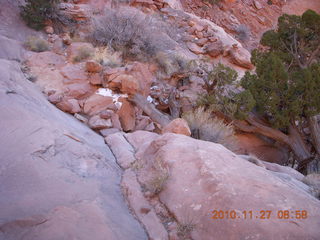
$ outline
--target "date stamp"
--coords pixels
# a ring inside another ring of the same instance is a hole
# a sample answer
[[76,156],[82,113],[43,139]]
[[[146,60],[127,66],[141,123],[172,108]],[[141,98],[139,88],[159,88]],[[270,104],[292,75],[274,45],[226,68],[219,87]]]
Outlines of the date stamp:
[[308,217],[308,212],[305,210],[279,210],[275,211],[267,210],[258,210],[260,211],[246,210],[242,211],[236,210],[229,210],[225,211],[221,210],[215,210],[211,211],[211,219],[216,220],[223,219],[238,220],[236,219],[243,220],[253,220],[258,219],[256,220],[278,219],[284,219],[282,220],[291,219],[307,219]]

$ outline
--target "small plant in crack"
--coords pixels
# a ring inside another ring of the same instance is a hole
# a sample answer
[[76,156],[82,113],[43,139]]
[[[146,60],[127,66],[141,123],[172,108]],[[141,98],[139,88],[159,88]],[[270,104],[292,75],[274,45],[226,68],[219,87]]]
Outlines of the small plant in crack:
[[154,165],[154,167],[156,170],[156,174],[148,181],[146,185],[146,189],[153,195],[156,195],[160,193],[163,189],[169,177],[169,169],[163,166],[162,165],[159,161],[156,161]]
[[195,229],[196,225],[191,221],[190,222],[188,221],[189,222],[179,223],[178,222],[177,233],[178,235],[181,240],[184,240],[191,239],[191,234],[194,229]]

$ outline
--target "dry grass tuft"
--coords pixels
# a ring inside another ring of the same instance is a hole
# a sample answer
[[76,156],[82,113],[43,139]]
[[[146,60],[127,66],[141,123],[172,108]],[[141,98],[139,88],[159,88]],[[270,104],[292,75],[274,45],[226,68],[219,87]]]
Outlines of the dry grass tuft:
[[29,37],[25,43],[25,47],[30,50],[36,52],[41,52],[48,51],[49,49],[49,43],[45,40],[37,37],[31,36],[33,37]]
[[188,123],[192,133],[192,137],[203,140],[221,144],[230,150],[234,150],[237,146],[237,142],[234,129],[232,125],[225,124],[223,121],[215,117],[213,117],[210,110],[204,110],[204,107],[197,107],[194,111],[190,112],[184,114],[183,117]]
[[86,60],[94,55],[92,48],[84,46],[82,47],[80,47],[77,52],[77,55],[73,58],[73,62],[80,62]]

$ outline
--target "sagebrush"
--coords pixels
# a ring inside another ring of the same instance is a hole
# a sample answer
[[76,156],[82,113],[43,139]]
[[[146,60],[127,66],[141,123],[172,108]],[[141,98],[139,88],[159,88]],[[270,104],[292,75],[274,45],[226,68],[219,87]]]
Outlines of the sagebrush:
[[151,15],[147,15],[136,9],[126,7],[115,9],[106,9],[105,15],[93,19],[93,30],[91,36],[91,40],[96,44],[110,47],[117,51],[122,52],[124,57],[129,58],[134,58],[140,60],[149,60],[159,52],[173,50],[177,45],[177,43],[182,37],[177,28],[162,21],[160,16]]
[[41,52],[48,51],[49,49],[49,45],[47,41],[43,39],[36,37],[29,37],[25,43],[25,47],[29,50],[36,52]]

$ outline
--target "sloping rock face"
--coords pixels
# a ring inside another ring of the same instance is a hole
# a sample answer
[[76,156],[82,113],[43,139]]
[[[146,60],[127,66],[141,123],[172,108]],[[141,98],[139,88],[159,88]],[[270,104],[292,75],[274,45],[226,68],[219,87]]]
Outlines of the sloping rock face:
[[[320,217],[320,202],[308,193],[309,187],[284,173],[273,172],[246,161],[228,150],[221,145],[197,140],[185,136],[168,133],[148,141],[147,136],[143,139],[143,133],[137,133],[129,134],[127,138],[134,147],[138,146],[135,156],[139,161],[137,165],[142,166],[137,172],[138,179],[141,184],[146,186],[159,171],[159,166],[169,172],[167,179],[160,190],[159,199],[174,216],[178,223],[178,236],[188,236],[198,240],[209,239],[221,240],[256,239],[266,240],[277,239],[288,239],[292,240],[311,239],[320,239],[319,221]],[[308,215],[302,219],[296,211],[303,211]],[[289,212],[288,218],[283,217],[284,210]],[[270,210],[270,217],[263,214]],[[139,148],[139,141],[145,143]],[[232,210],[235,216],[228,215]]]
[[[33,240],[50,240],[73,239],[86,240],[91,239],[100,240],[137,239],[135,240],[147,239],[147,235],[143,229],[130,213],[124,200],[119,185],[122,172],[116,163],[113,155],[104,142],[103,138],[74,118],[62,112],[49,103],[35,85],[26,79],[20,69],[20,62],[21,49],[18,41],[7,37],[0,36],[0,46],[11,46],[0,53],[0,124],[1,128],[0,137],[0,240],[16,240],[20,239]],[[6,32],[7,27],[6,23],[14,20],[7,18],[5,24],[0,25],[0,33]],[[8,1],[1,1],[7,7],[12,7]],[[1,12],[7,11],[1,7]],[[17,40],[22,36],[18,34]],[[8,9],[9,14],[12,8]]]

